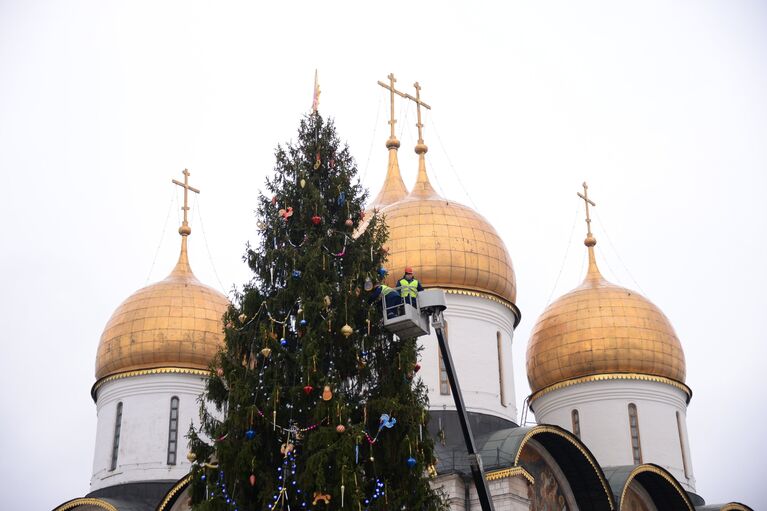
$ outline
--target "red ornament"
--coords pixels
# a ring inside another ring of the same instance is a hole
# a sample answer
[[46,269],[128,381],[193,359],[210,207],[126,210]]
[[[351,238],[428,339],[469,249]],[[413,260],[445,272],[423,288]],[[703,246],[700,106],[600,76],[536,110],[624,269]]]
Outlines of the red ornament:
[[321,217],[317,215],[313,215],[311,219],[312,223],[316,226],[321,224],[322,219]]
[[307,385],[303,387],[303,389],[304,393],[308,396],[309,395],[313,392],[314,388],[310,385]]
[[349,218],[345,221],[345,225],[348,227],[353,227],[353,222],[352,218]]
[[342,424],[340,424],[336,426],[336,431],[339,433],[344,433],[346,430],[345,426]]
[[417,363],[416,363],[413,368],[414,372],[418,372],[421,368],[421,365]]
[[251,486],[255,486],[256,480],[256,476],[253,474],[252,473],[249,477],[249,482]]

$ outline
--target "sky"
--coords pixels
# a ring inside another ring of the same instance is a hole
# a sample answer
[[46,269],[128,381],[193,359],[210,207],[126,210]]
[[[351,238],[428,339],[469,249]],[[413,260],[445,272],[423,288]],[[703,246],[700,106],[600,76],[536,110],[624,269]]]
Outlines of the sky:
[[[764,370],[767,350],[764,328],[767,279],[767,6],[759,1],[535,2],[214,2],[0,1],[0,309],[3,355],[0,359],[0,478],[4,483],[3,509],[47,509],[88,492],[97,420],[90,392],[99,337],[113,310],[135,290],[168,275],[178,255],[181,194],[172,183],[188,167],[191,185],[202,190],[191,211],[190,260],[198,279],[226,292],[250,278],[241,258],[246,241],[256,237],[255,200],[272,168],[275,145],[294,138],[300,117],[310,110],[314,70],[320,70],[320,113],[333,119],[358,162],[361,180],[374,197],[385,176],[388,96],[375,82],[394,72],[403,91],[420,82],[422,99],[433,107],[424,117],[428,170],[439,193],[475,208],[493,224],[507,246],[515,268],[522,321],[515,333],[513,352],[518,408],[528,393],[524,356],[531,328],[548,303],[579,284],[585,273],[583,206],[576,195],[585,180],[595,204],[593,226],[600,269],[608,280],[641,292],[663,310],[675,328],[687,357],[687,382],[694,392],[687,414],[697,492],[710,503],[736,501],[767,509],[762,465],[767,449]],[[403,180],[411,187],[417,171],[415,113],[412,105],[396,104]]]

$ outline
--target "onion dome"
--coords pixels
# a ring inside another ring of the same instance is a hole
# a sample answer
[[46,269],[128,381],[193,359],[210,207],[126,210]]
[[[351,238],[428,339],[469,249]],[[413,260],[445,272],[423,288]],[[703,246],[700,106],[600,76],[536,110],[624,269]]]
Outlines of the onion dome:
[[397,151],[401,144],[393,134],[385,143],[389,153],[387,172],[384,184],[376,197],[370,204],[369,209],[373,210],[380,209],[386,206],[394,203],[406,197],[408,193],[401,176],[398,160]]
[[442,197],[431,186],[426,172],[425,161],[426,146],[420,140],[415,152],[419,154],[419,168],[417,181],[412,191],[401,200],[381,209],[389,231],[389,238],[386,244],[389,251],[387,265],[391,272],[387,280],[388,285],[395,286],[406,266],[412,266],[419,281],[425,286],[480,293],[513,304],[516,298],[516,281],[511,259],[505,245],[491,224],[473,209]]
[[185,219],[179,230],[182,237],[180,257],[175,267],[168,277],[161,281],[138,290],[120,305],[109,320],[101,337],[97,352],[95,375],[98,380],[114,375],[127,372],[161,368],[206,370],[214,356],[222,345],[224,336],[222,318],[229,305],[227,298],[221,293],[197,280],[190,267],[187,252],[187,237],[191,230]]
[[582,284],[554,302],[543,312],[533,329],[527,350],[527,376],[533,394],[555,384],[578,378],[603,375],[616,375],[620,373],[663,378],[684,385],[686,373],[685,358],[681,344],[670,322],[660,309],[643,296],[631,290],[614,285],[603,278],[595,262],[594,247],[596,241],[589,230],[585,243],[588,248],[589,265],[586,277]]

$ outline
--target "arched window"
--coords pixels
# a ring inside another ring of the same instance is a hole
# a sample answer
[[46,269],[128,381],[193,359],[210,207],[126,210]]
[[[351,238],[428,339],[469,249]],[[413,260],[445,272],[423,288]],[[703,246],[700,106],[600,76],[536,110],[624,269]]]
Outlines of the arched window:
[[118,402],[116,410],[116,415],[114,433],[112,454],[111,461],[110,470],[115,470],[117,466],[118,453],[120,437],[123,406],[123,402]]
[[500,331],[497,331],[497,350],[498,362],[500,398],[500,404],[506,408],[507,404],[505,393],[505,384],[503,360],[503,355],[502,336]]
[[179,415],[179,397],[173,396],[170,402],[170,408],[169,431],[168,444],[167,465],[176,465],[178,432]]
[[689,479],[690,475],[689,463],[687,457],[685,447],[686,444],[685,439],[685,433],[683,421],[679,411],[677,411],[676,415],[680,445],[682,458],[685,477]]
[[579,412],[577,409],[573,409],[571,413],[572,423],[572,428],[573,434],[579,438],[581,437],[580,425],[579,416]]
[[631,439],[631,443],[633,459],[633,464],[638,465],[642,463],[641,445],[639,432],[637,408],[635,404],[631,403],[628,406],[629,420]]

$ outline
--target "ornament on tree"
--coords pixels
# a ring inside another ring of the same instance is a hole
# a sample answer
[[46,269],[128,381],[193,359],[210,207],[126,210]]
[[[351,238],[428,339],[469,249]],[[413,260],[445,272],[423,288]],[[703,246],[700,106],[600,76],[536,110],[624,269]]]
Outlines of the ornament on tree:
[[324,494],[318,491],[315,491],[313,495],[313,500],[312,505],[315,506],[321,501],[324,502],[327,506],[331,500],[331,495],[329,494]]
[[332,302],[331,303],[331,299],[329,295],[325,295],[323,299],[323,301],[325,305],[326,308],[329,308]]
[[411,456],[409,456],[406,462],[409,468],[413,469],[416,465],[417,464],[417,460]]
[[300,181],[300,186],[303,190],[304,187],[305,189],[306,181],[303,177]]
[[303,389],[304,393],[308,396],[313,392],[314,388],[314,387],[310,385],[307,385],[303,387]]
[[256,431],[251,428],[249,428],[245,433],[245,438],[248,440],[253,440],[254,437],[255,439]]
[[217,376],[221,379],[224,375],[225,374],[223,368],[221,367],[217,367],[216,372]]
[[350,325],[346,324],[341,328],[341,332],[343,336],[347,338],[351,336],[353,332],[353,328]]
[[280,345],[284,347],[285,346],[289,343],[288,342],[286,338],[284,337],[283,336],[280,340]]
[[293,443],[288,442],[284,443],[283,443],[280,450],[281,454],[282,454],[286,457],[293,451],[295,447]]
[[378,273],[380,277],[384,277],[386,276],[388,272],[386,268],[382,267],[380,269],[379,267]]
[[417,372],[421,369],[421,365],[417,363],[415,363],[413,367],[413,371],[416,372]]
[[243,313],[241,313],[238,317],[240,323],[245,323],[245,322],[247,319],[247,315]]
[[316,158],[315,160],[314,167],[313,165],[314,170],[318,170],[320,168],[321,164],[321,156],[319,150],[316,154]]
[[306,327],[308,323],[307,320],[303,319],[302,318],[299,322],[299,325],[302,327]]
[[328,401],[332,399],[333,395],[333,393],[330,386],[329,385],[325,385],[323,389],[322,398],[324,401]]
[[267,347],[265,347],[260,351],[261,355],[265,358],[268,358],[271,354],[271,349]]
[[346,427],[342,424],[338,424],[336,427],[336,431],[340,434],[344,433],[346,431]]
[[321,224],[322,220],[322,219],[318,214],[317,216],[316,214],[311,217],[311,223],[312,221],[313,225],[318,226]]
[[187,455],[187,458],[190,463],[194,463],[196,461],[197,457],[195,453],[190,451]]
[[337,201],[338,206],[343,206],[346,200],[346,196],[345,192],[341,191],[338,196]]
[[291,207],[286,208],[288,209],[281,209],[280,208],[279,213],[282,217],[284,221],[286,221],[291,217],[293,216],[293,208]]
[[385,428],[390,429],[394,427],[397,423],[397,419],[389,416],[388,414],[382,414],[379,419],[379,430]]
[[255,486],[256,482],[256,478],[255,474],[251,474],[249,477],[249,482],[251,486]]
[[349,228],[353,227],[353,221],[351,217],[350,217],[346,219],[345,223],[346,227],[350,227]]
[[299,270],[293,270],[291,276],[292,274],[292,278],[296,280],[300,279],[302,275],[302,272]]

